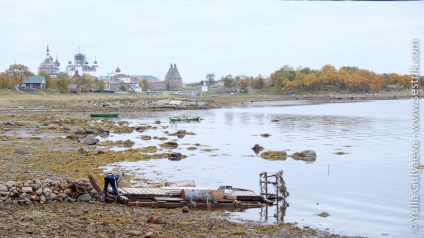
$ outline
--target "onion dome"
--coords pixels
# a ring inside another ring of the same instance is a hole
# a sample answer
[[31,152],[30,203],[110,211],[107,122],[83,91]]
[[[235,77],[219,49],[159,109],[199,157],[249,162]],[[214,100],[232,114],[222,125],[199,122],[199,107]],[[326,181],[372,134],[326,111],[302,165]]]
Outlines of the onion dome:
[[70,65],[73,63],[69,60],[68,63]]
[[55,64],[56,66],[60,66],[60,62],[58,60],[57,55],[56,58]]
[[118,66],[117,69],[114,71],[117,73],[121,72],[120,68]]

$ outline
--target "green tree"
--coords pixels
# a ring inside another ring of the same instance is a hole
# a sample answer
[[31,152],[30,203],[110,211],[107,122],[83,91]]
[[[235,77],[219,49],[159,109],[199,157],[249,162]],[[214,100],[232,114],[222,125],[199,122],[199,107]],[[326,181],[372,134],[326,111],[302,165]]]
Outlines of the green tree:
[[45,77],[46,83],[46,89],[52,89],[56,88],[56,79],[52,77],[51,76],[49,73],[42,71],[37,75]]
[[145,78],[143,78],[141,82],[142,82],[142,85],[139,85],[142,87],[143,91],[145,91],[149,90],[149,83],[147,79]]
[[70,78],[68,74],[64,72],[59,72],[56,78],[56,89],[63,93],[68,92],[69,92]]
[[230,73],[230,75],[228,75],[222,78],[223,84],[224,82],[224,87],[227,88],[233,88],[235,86],[235,82],[233,77]]
[[208,85],[213,85],[215,81],[214,78],[215,78],[215,74],[213,73],[209,73],[211,74],[207,74],[206,76],[207,82],[210,84]]
[[266,86],[266,84],[264,78],[262,76],[258,76],[253,79],[251,83],[251,87],[256,90],[261,90],[265,88]]

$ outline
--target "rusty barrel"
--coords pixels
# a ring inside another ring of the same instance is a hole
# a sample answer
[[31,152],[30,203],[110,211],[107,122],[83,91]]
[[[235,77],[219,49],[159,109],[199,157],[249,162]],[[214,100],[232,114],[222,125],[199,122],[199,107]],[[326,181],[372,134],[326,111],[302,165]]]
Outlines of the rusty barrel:
[[211,194],[208,190],[192,189],[182,189],[180,196],[180,197],[186,201],[195,202],[209,202],[213,201],[213,198]]

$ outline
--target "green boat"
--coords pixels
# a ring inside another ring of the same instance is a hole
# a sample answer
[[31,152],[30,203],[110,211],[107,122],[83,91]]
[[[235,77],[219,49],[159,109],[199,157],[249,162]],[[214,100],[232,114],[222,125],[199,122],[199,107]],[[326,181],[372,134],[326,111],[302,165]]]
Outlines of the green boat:
[[115,118],[119,117],[119,114],[117,113],[94,113],[89,115],[92,117],[104,117],[111,118]]
[[200,121],[203,119],[199,116],[193,116],[189,117],[185,116],[171,116],[173,117],[169,117],[169,118],[171,122],[174,121]]

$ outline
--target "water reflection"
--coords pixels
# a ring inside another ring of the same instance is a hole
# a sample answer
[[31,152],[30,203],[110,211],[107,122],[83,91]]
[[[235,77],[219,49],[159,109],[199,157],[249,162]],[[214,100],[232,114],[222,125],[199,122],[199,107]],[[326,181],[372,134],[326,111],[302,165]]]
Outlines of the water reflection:
[[[179,147],[171,150],[188,156],[177,162],[162,159],[120,164],[136,170],[138,178],[155,183],[168,180],[181,180],[192,179],[200,186],[215,188],[230,182],[235,186],[248,188],[259,193],[257,175],[262,171],[285,170],[284,176],[291,193],[286,205],[266,207],[231,213],[233,219],[257,220],[269,223],[278,221],[295,222],[320,228],[329,227],[335,232],[351,235],[376,236],[386,233],[394,237],[406,237],[410,234],[404,232],[408,224],[407,219],[400,219],[408,216],[408,206],[404,206],[410,200],[409,181],[410,163],[405,162],[405,158],[411,153],[411,144],[404,138],[410,138],[410,100],[392,100],[354,103],[302,105],[269,105],[265,103],[220,109],[204,110],[193,112],[206,120],[199,123],[168,123],[168,112],[153,112],[139,116],[135,113],[119,120],[127,120],[136,125],[150,124],[159,119],[162,126],[169,126],[169,129],[146,130],[147,134],[178,141]],[[281,160],[267,160],[260,157],[260,153],[251,148],[257,144],[262,146],[265,151],[285,151],[289,154],[306,150],[316,150],[317,158],[312,164],[291,159]],[[135,132],[127,135],[112,135],[108,140],[126,139],[130,138],[136,143],[134,147],[148,146],[158,144],[158,140],[142,141],[138,139],[139,133]],[[181,138],[165,136],[164,130],[174,131],[183,130],[195,133]],[[328,211],[331,217],[323,218],[313,215]],[[194,146],[199,149],[192,151],[187,149]],[[135,186],[148,186],[149,184],[140,183]],[[260,137],[267,132],[269,137]],[[422,131],[417,136],[422,137]]]

